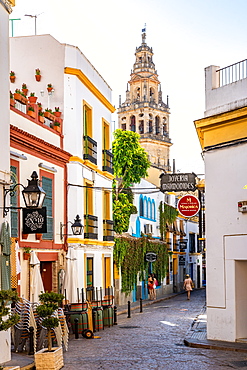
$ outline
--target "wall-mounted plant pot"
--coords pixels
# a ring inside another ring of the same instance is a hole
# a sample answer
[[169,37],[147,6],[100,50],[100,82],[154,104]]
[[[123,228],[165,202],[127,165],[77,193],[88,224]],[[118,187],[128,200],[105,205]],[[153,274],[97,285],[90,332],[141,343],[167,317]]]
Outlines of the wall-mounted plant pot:
[[10,76],[10,80],[12,84],[13,83],[15,82],[15,78],[17,77],[13,76]]
[[56,111],[52,113],[57,117],[61,117],[61,114],[62,112],[61,112]]
[[30,103],[36,103],[37,99],[37,97],[33,96],[29,96],[28,99]]
[[39,82],[41,79],[41,75],[35,75],[36,82],[37,80]]
[[52,121],[55,121],[55,117],[52,113],[45,111],[44,113],[44,117],[45,117]]
[[30,256],[30,253],[24,252],[23,253],[23,259],[25,260],[29,260]]
[[23,88],[22,91],[23,92],[26,97],[28,93],[28,89]]
[[28,110],[27,114],[34,119],[35,119],[36,115],[36,113],[34,111]]
[[29,234],[23,234],[22,232],[22,239],[27,239]]
[[43,234],[41,233],[42,234],[36,233],[36,240],[42,240],[42,238]]
[[38,119],[40,123],[44,124],[45,120],[44,116],[38,116]]

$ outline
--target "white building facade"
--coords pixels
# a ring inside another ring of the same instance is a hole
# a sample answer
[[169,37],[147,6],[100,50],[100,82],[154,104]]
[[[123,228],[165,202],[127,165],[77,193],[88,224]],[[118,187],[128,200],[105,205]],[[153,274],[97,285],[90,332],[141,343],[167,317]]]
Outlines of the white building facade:
[[247,105],[246,96],[247,76],[244,61],[221,69],[217,66],[210,66],[205,69],[206,110],[203,119],[195,121],[195,125],[204,155],[205,167],[205,178],[206,190],[205,194],[206,216],[206,246],[207,276],[207,335],[209,339],[235,342],[247,338],[247,322],[246,318],[247,296],[245,286],[247,278],[247,257],[246,244],[247,240],[246,227],[246,170],[247,137],[246,120]]

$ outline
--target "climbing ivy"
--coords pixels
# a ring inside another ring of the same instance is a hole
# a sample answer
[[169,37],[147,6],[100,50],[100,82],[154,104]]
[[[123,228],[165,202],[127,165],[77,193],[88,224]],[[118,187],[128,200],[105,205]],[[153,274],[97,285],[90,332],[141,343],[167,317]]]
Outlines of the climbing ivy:
[[160,279],[163,279],[166,275],[168,264],[168,255],[166,245],[164,242],[154,240],[145,236],[138,238],[120,236],[115,238],[114,257],[114,261],[121,273],[122,285],[122,291],[127,294],[131,292],[136,284],[138,275],[140,279],[145,279],[148,273],[148,262],[145,261],[145,254],[148,252],[153,252],[157,254],[157,260],[152,263],[152,272],[159,275]]
[[172,224],[175,220],[178,214],[178,211],[173,207],[164,203],[161,200],[159,207],[160,225],[160,230],[161,240],[163,240],[165,239],[166,231],[166,224]]

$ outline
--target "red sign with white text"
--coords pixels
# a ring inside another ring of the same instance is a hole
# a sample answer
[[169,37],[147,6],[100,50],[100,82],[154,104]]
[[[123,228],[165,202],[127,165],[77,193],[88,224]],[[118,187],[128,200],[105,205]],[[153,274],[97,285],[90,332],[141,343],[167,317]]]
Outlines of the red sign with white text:
[[198,198],[193,195],[186,195],[182,197],[181,197],[178,202],[178,210],[181,215],[185,217],[192,217],[196,215],[199,212],[200,208],[200,203],[198,199]]

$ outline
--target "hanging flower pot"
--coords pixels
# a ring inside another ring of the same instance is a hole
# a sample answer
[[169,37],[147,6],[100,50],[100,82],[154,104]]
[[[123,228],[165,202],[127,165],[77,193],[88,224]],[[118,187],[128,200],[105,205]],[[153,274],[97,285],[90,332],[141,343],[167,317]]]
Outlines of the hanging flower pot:
[[47,90],[48,92],[52,92],[53,89],[52,84],[48,84],[47,86]]
[[37,96],[36,98],[35,93],[30,93],[29,99],[28,97],[30,103],[36,103],[37,99]]
[[39,82],[41,79],[40,69],[37,68],[35,71],[36,74],[35,75],[36,82],[37,80]]
[[55,111],[53,113],[56,117],[60,118],[61,117],[61,113],[62,113],[59,109],[59,107],[55,107]]
[[10,79],[11,83],[14,83],[15,81],[16,75],[15,77],[15,72],[11,71],[10,74]]
[[28,92],[27,86],[24,82],[22,85],[22,92],[23,92],[26,97]]

